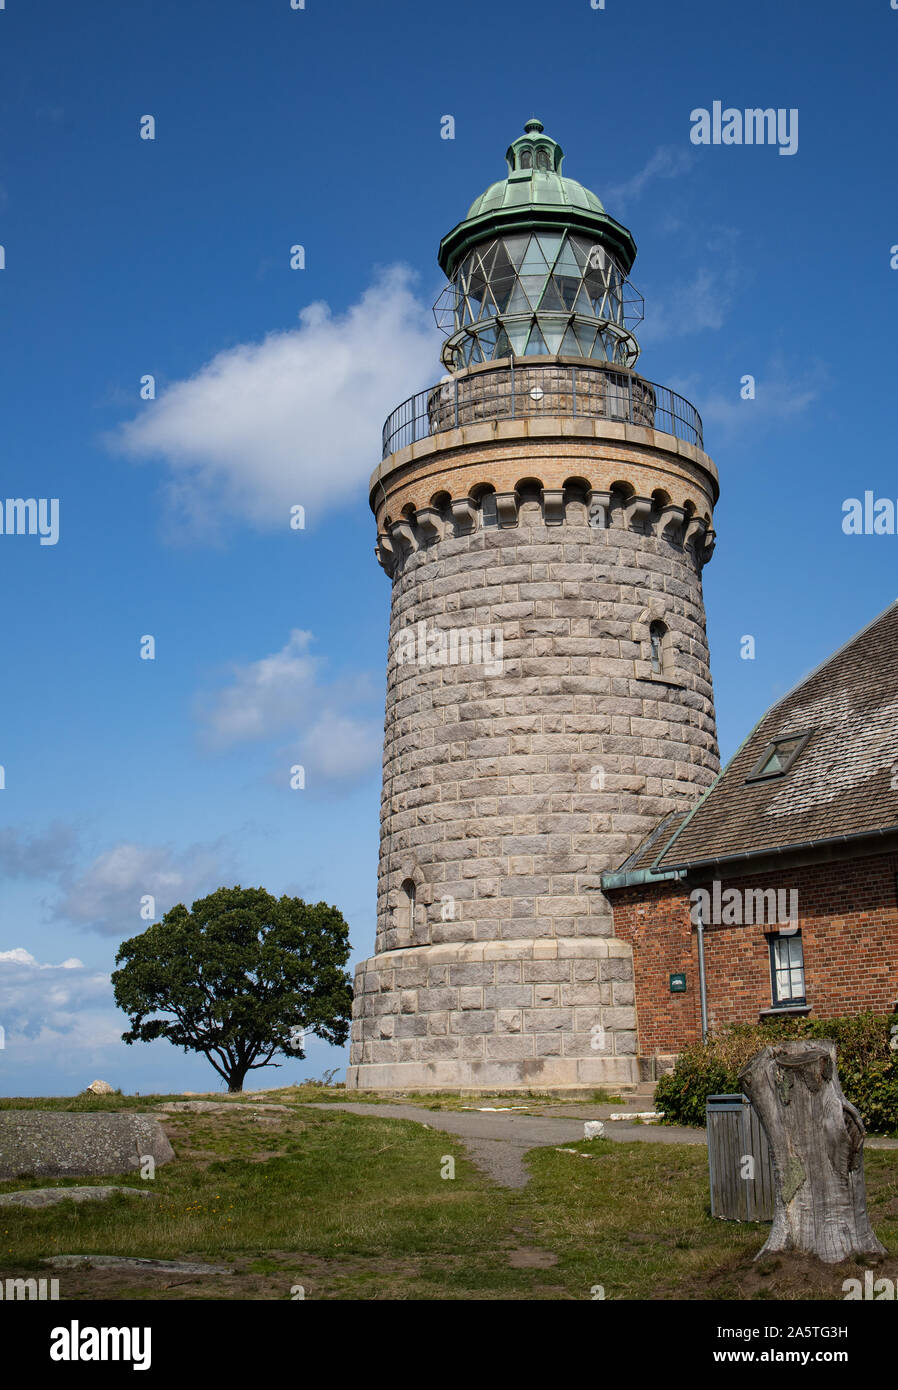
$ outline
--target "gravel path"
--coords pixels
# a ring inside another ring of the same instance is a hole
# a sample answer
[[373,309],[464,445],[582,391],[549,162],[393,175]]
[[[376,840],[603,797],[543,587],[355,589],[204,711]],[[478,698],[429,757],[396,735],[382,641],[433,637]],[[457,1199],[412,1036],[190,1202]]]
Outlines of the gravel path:
[[[356,1102],[312,1103],[315,1108],[339,1110],[365,1116],[413,1120],[435,1130],[452,1134],[463,1142],[473,1162],[500,1185],[516,1188],[525,1187],[530,1177],[522,1159],[527,1150],[541,1146],[565,1146],[583,1138],[583,1123],[589,1119],[602,1119],[605,1123],[605,1137],[613,1141],[686,1144],[705,1147],[705,1129],[608,1120],[611,1113],[650,1108],[650,1103],[644,1100],[620,1104],[561,1104],[549,1108],[551,1113],[536,1115],[512,1111],[438,1111],[403,1103],[371,1104]],[[876,1137],[867,1139],[866,1148],[897,1149],[898,1139]]]
[[[316,1102],[314,1108],[337,1110],[372,1117],[406,1119],[458,1137],[464,1144],[472,1160],[500,1185],[516,1188],[524,1187],[530,1177],[522,1159],[527,1150],[541,1146],[563,1146],[582,1139],[584,1120],[602,1118],[612,1107],[602,1106],[562,1107],[567,1113],[563,1115],[536,1116],[517,1112],[437,1111],[402,1103],[376,1105],[346,1102]],[[606,1121],[606,1138],[617,1141],[637,1140],[652,1143],[684,1143],[704,1146],[704,1131],[689,1128]],[[570,1111],[581,1112],[574,1117]]]

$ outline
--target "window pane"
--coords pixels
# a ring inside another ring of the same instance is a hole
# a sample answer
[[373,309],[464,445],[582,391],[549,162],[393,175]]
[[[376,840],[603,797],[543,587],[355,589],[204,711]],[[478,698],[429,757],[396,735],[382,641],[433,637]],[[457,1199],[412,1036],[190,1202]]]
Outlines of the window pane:
[[774,1003],[778,1004],[805,998],[805,985],[802,942],[800,936],[775,938],[771,943],[771,950],[773,970]]
[[778,741],[773,750],[760,769],[761,774],[781,771],[799,742],[797,738]]

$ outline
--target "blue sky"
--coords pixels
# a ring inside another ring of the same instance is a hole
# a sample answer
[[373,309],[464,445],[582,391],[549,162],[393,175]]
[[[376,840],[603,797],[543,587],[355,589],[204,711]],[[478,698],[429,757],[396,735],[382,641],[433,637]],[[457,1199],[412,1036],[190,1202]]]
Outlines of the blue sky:
[[[898,14],[888,1],[736,4],[570,0],[366,4],[356,0],[196,0],[135,6],[8,1],[0,13],[0,287],[3,495],[60,498],[60,541],[0,536],[4,658],[0,680],[0,1027],[0,1093],[72,1093],[99,1075],[127,1090],[216,1088],[212,1068],[161,1043],[124,1048],[107,978],[120,940],[141,930],[140,896],[154,893],[158,910],[235,881],[336,903],[349,921],[356,960],[373,950],[382,709],[389,584],[375,563],[366,489],[387,411],[442,374],[430,307],[442,286],[436,244],[484,187],[504,175],[503,151],[533,113],[566,150],[565,172],[594,189],[640,247],[631,278],[647,300],[639,370],[694,402],[721,475],[717,551],[704,579],[722,755],[727,758],[767,706],[896,597],[896,535],[845,536],[841,502],[851,496],[898,497],[894,409],[898,202],[892,165]],[[690,112],[713,104],[798,109],[798,148],[692,145]],[[306,1061],[256,1075],[251,1084],[282,1084],[345,1062],[344,1052],[313,1041]],[[307,766],[306,790],[290,790],[289,768]],[[139,659],[142,635],[155,636],[156,660]],[[757,378],[755,401],[739,399],[743,375]],[[305,507],[306,529],[290,530],[290,506]],[[139,139],[139,120],[155,117],[156,140]],[[156,377],[156,400],[139,399],[144,375]],[[744,634],[756,638],[755,660],[739,658]],[[305,270],[289,268],[294,244],[305,247]],[[455,116],[455,140],[440,139],[445,114]]]

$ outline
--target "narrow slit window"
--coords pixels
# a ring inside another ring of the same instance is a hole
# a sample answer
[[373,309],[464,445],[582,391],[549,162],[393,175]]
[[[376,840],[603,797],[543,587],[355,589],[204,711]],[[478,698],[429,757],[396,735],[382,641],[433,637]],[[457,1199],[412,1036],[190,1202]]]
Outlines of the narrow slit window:
[[413,933],[415,921],[416,886],[413,880],[407,879],[401,884],[394,913],[394,925],[404,940],[411,940]]
[[651,622],[649,630],[651,670],[653,674],[662,675],[666,673],[669,665],[669,655],[668,632],[666,626],[660,621]]

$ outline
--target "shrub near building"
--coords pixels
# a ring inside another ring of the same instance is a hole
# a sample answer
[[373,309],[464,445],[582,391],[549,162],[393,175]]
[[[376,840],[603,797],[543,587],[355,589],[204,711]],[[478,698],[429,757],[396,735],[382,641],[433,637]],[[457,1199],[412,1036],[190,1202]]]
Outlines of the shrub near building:
[[695,1044],[683,1049],[672,1072],[660,1079],[655,1094],[656,1107],[664,1112],[664,1123],[704,1125],[707,1096],[740,1092],[738,1073],[751,1056],[769,1043],[797,1037],[830,1038],[836,1042],[839,1076],[845,1097],[857,1107],[868,1130],[885,1134],[898,1134],[898,1013],[887,1016],[867,1012],[854,1016],[820,1020],[795,1018],[755,1025],[736,1026],[710,1038],[706,1044]]

